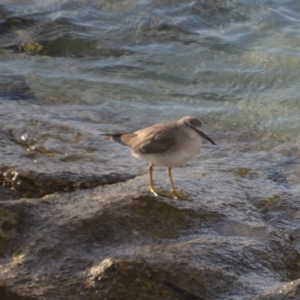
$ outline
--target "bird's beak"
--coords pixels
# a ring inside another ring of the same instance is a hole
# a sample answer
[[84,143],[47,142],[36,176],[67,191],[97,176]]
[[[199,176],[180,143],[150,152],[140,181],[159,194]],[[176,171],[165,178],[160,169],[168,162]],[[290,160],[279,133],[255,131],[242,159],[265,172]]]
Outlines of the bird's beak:
[[214,145],[215,145],[214,141],[211,139],[205,134],[201,131],[200,130],[196,130],[200,136],[201,136],[210,142]]

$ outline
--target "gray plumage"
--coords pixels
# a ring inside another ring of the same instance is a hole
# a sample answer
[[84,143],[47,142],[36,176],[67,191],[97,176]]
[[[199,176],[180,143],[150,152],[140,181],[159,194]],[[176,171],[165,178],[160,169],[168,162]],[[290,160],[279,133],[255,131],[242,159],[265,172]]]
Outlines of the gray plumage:
[[168,168],[168,173],[172,187],[171,193],[177,198],[184,198],[184,196],[179,194],[175,189],[171,173],[171,168],[182,165],[198,153],[201,147],[201,140],[198,136],[202,136],[213,144],[215,144],[208,136],[203,133],[201,129],[202,125],[201,121],[196,117],[182,117],[179,121],[174,122],[159,124],[141,129],[134,132],[127,133],[105,134],[110,140],[124,145],[130,148],[133,156],[150,163],[149,169],[150,179],[150,191],[156,195],[159,194],[166,196],[166,193],[154,189],[154,185],[152,177],[152,173],[153,165],[164,166]]

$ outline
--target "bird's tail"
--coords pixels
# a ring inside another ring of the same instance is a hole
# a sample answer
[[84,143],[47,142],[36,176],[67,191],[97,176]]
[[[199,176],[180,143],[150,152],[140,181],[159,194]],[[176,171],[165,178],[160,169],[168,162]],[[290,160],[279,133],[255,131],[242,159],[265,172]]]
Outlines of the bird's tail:
[[111,141],[119,143],[125,145],[123,141],[122,143],[121,137],[126,133],[117,133],[115,134],[102,134],[100,135],[104,136]]

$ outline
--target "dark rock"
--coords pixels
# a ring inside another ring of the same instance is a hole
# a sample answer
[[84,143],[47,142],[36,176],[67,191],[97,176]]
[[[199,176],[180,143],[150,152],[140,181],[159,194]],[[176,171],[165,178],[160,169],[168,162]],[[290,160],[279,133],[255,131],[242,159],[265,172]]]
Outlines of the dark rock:
[[57,192],[67,192],[94,187],[100,185],[113,184],[118,182],[122,182],[135,177],[135,175],[122,173],[113,173],[96,175],[78,174],[69,172],[55,173],[38,173],[34,171],[20,171],[4,166],[0,166],[0,182],[3,186],[12,188],[17,191],[15,195],[21,195],[25,197],[40,197]]
[[26,296],[24,297],[20,296],[16,293],[8,289],[7,288],[0,285],[0,292],[1,300],[37,300],[37,298],[27,297]]
[[17,191],[11,189],[7,187],[0,186],[0,201],[3,200],[7,200],[18,199],[22,197],[22,194],[17,192]]
[[292,282],[288,282],[282,285],[276,289],[266,293],[264,293],[253,298],[250,300],[293,300],[300,299],[300,279],[299,279]]
[[[184,189],[192,194],[190,202],[152,196],[147,190],[146,185],[149,176],[145,175],[120,183],[67,193],[58,193],[39,198],[0,201],[0,208],[0,284],[2,288],[17,295],[18,299],[34,298],[39,299],[89,299],[98,300],[159,299],[170,300],[175,298],[162,283],[167,281],[194,295],[199,295],[206,299],[232,299],[238,295],[243,299],[250,299],[259,293],[259,289],[253,283],[267,281],[266,289],[276,288],[283,277],[289,282],[300,274],[298,266],[300,258],[291,241],[283,232],[262,227],[259,215],[254,215],[255,208],[240,198],[237,188],[226,192],[232,196],[224,207],[220,201],[216,207],[212,196],[221,195],[218,190],[209,189],[203,190],[190,179]],[[209,186],[212,180],[218,180],[221,191],[223,178],[216,178],[218,173],[213,173],[202,178],[201,185]],[[298,284],[291,284],[286,294],[298,295]],[[167,177],[157,174],[156,179],[159,185],[167,186]],[[249,223],[243,224],[242,220],[251,214],[254,225],[249,227]],[[270,297],[275,293],[263,294],[256,299],[276,299]],[[234,224],[230,219],[231,213],[235,217]]]
[[169,282],[165,281],[164,284],[164,285],[172,291],[179,299],[186,300],[206,300],[204,299],[192,294],[191,293],[184,290]]

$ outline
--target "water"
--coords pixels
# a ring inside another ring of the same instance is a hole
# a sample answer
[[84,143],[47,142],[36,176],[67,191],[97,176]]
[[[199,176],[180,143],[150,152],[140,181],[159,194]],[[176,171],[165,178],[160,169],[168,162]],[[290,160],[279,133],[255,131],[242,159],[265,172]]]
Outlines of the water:
[[[258,207],[277,202],[276,195],[287,193],[292,195],[282,207],[284,221],[272,219],[270,224],[285,230],[295,230],[299,225],[299,217],[290,211],[291,205],[298,214],[300,203],[293,203],[299,194],[300,124],[300,1],[211,0],[203,1],[92,1],[59,0],[37,1],[10,0],[0,3],[0,139],[1,183],[16,189],[25,182],[29,172],[45,175],[48,179],[68,172],[77,178],[102,174],[119,173],[143,174],[147,171],[143,163],[130,158],[127,151],[101,138],[101,132],[136,129],[162,121],[175,120],[185,115],[196,115],[204,122],[205,132],[218,144],[215,148],[205,145],[197,160],[190,163],[195,173],[211,170],[220,174],[230,173],[241,179],[240,185],[245,185],[249,197]],[[219,230],[220,235],[236,234],[237,228],[232,219],[227,225]],[[257,185],[260,193],[266,185],[265,195],[256,195]],[[251,237],[253,232],[245,226],[244,231]],[[234,188],[230,182],[223,190]],[[30,176],[31,183],[40,175]],[[255,282],[260,289],[268,289],[259,283]],[[273,191],[273,182],[278,190]]]

